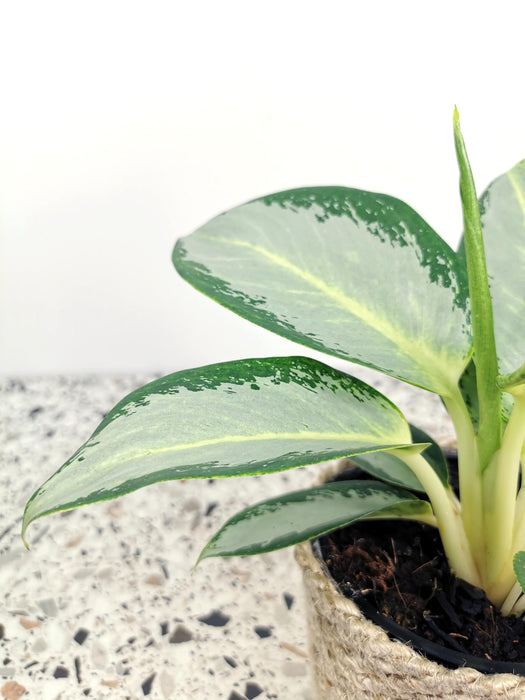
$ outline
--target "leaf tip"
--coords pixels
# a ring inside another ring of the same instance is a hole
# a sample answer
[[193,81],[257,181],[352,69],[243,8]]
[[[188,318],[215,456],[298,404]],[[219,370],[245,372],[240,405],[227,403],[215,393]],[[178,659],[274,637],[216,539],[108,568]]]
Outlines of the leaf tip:
[[24,520],[26,519],[24,519],[22,527],[21,536],[22,541],[26,550],[30,551],[30,547],[26,538],[26,531],[29,524],[29,523]]
[[389,453],[395,456],[406,454],[410,454],[415,455],[420,454],[433,444],[429,442],[422,442],[420,443],[413,443],[399,446],[388,449],[382,450],[386,453]]
[[457,148],[458,142],[462,142],[462,137],[460,123],[460,118],[457,106],[454,106],[453,119],[453,127],[454,137],[456,144]]
[[209,554],[207,554],[208,545],[206,545],[202,550],[199,555],[197,560],[194,565],[191,571],[191,575],[193,576],[197,568],[202,561],[203,560],[209,556],[213,556]]

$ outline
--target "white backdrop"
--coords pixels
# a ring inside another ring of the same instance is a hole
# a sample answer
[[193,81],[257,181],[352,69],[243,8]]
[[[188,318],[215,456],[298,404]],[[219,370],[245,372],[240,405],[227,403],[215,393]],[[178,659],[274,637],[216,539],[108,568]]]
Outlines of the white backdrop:
[[168,371],[234,358],[298,352],[298,348],[229,314],[178,279],[170,263],[172,243],[224,209],[278,189],[317,184],[340,184],[389,193],[410,202],[453,246],[458,242],[461,220],[452,134],[452,110],[457,102],[479,190],[525,155],[523,19],[525,10],[521,1],[484,4],[477,2],[303,2],[193,1],[14,2],[0,4],[0,371],[3,375],[60,372]]

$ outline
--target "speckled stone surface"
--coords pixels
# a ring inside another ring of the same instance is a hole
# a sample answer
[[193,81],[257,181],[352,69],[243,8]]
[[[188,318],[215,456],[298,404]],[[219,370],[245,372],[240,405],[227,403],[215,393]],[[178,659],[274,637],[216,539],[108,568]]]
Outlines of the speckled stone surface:
[[[214,531],[237,510],[269,496],[309,485],[316,471],[315,466],[275,475],[228,480],[169,482],[149,487],[120,499],[41,519],[29,529],[30,552],[25,550],[19,537],[21,516],[26,499],[90,434],[107,410],[128,392],[153,377],[147,376],[63,378],[59,377],[0,379],[0,475],[3,499],[0,521],[0,697],[74,700],[78,698],[226,699],[277,698],[281,700],[311,700],[300,575],[289,549],[260,557],[207,560],[191,575],[197,554]],[[445,443],[450,441],[451,428],[437,398],[387,379],[372,382],[403,408],[405,416]]]

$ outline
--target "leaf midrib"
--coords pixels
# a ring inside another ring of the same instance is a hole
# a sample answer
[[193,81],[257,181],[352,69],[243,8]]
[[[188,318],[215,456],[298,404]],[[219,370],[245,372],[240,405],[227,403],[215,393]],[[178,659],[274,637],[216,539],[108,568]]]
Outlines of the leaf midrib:
[[287,440],[310,441],[334,440],[339,442],[366,443],[376,439],[380,445],[390,444],[385,439],[385,435],[376,436],[364,433],[354,433],[324,432],[303,430],[297,432],[281,433],[269,432],[250,435],[233,435],[206,439],[189,443],[149,449],[134,454],[124,459],[120,458],[105,462],[100,468],[106,468],[108,464],[127,462],[144,457],[167,453],[173,453],[221,444],[244,443],[266,441],[280,441]]
[[513,172],[509,171],[507,174],[512,188],[516,196],[517,201],[520,207],[525,219],[525,196],[521,189],[519,184]]
[[[163,453],[171,453],[213,445],[273,440],[295,440],[304,442],[306,440],[334,440],[340,442],[358,443],[364,446],[368,443],[372,449],[379,447],[393,449],[406,446],[410,441],[390,444],[385,441],[385,436],[381,435],[382,440],[375,436],[369,434],[329,432],[320,432],[300,431],[291,433],[276,433],[270,432],[253,435],[233,435],[224,437],[212,438],[195,442],[161,448],[154,448],[125,457],[121,455],[100,463],[95,472],[105,471],[116,465],[122,465],[129,462]],[[42,493],[37,492],[39,499],[45,503],[45,496],[53,477],[44,485]],[[83,480],[77,473],[76,478],[76,485],[80,488]],[[89,472],[87,481],[91,481],[93,472]],[[83,453],[77,453],[73,462]],[[349,443],[349,450],[355,449]],[[90,447],[88,443],[85,447]]]
[[[247,241],[235,239],[227,239],[217,236],[202,236],[208,240],[250,249],[290,272],[306,282],[319,291],[325,294],[341,308],[355,316],[382,335],[387,338],[406,356],[422,370],[423,376],[432,376],[439,386],[443,377],[429,374],[428,368],[435,366],[443,367],[442,358],[427,345],[418,345],[418,353],[423,356],[424,362],[419,362],[409,350],[420,338],[410,339],[384,318],[380,318],[367,307],[344,294],[340,288],[328,284],[311,273],[297,266],[285,258],[262,247]],[[454,388],[454,381],[450,384]]]

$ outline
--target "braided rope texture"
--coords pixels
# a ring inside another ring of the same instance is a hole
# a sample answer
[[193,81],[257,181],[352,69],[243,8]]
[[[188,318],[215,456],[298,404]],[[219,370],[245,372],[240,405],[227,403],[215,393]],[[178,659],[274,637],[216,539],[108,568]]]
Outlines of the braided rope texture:
[[[325,566],[314,555],[309,541],[295,547],[295,557],[302,570],[306,601],[310,667],[316,700],[408,700],[468,698],[520,698],[525,700],[525,677],[508,674],[484,674],[467,667],[451,670],[429,660],[402,642],[389,639],[385,631],[364,617],[356,605],[340,593]],[[342,468],[336,465],[325,470],[318,482],[326,481]]]

